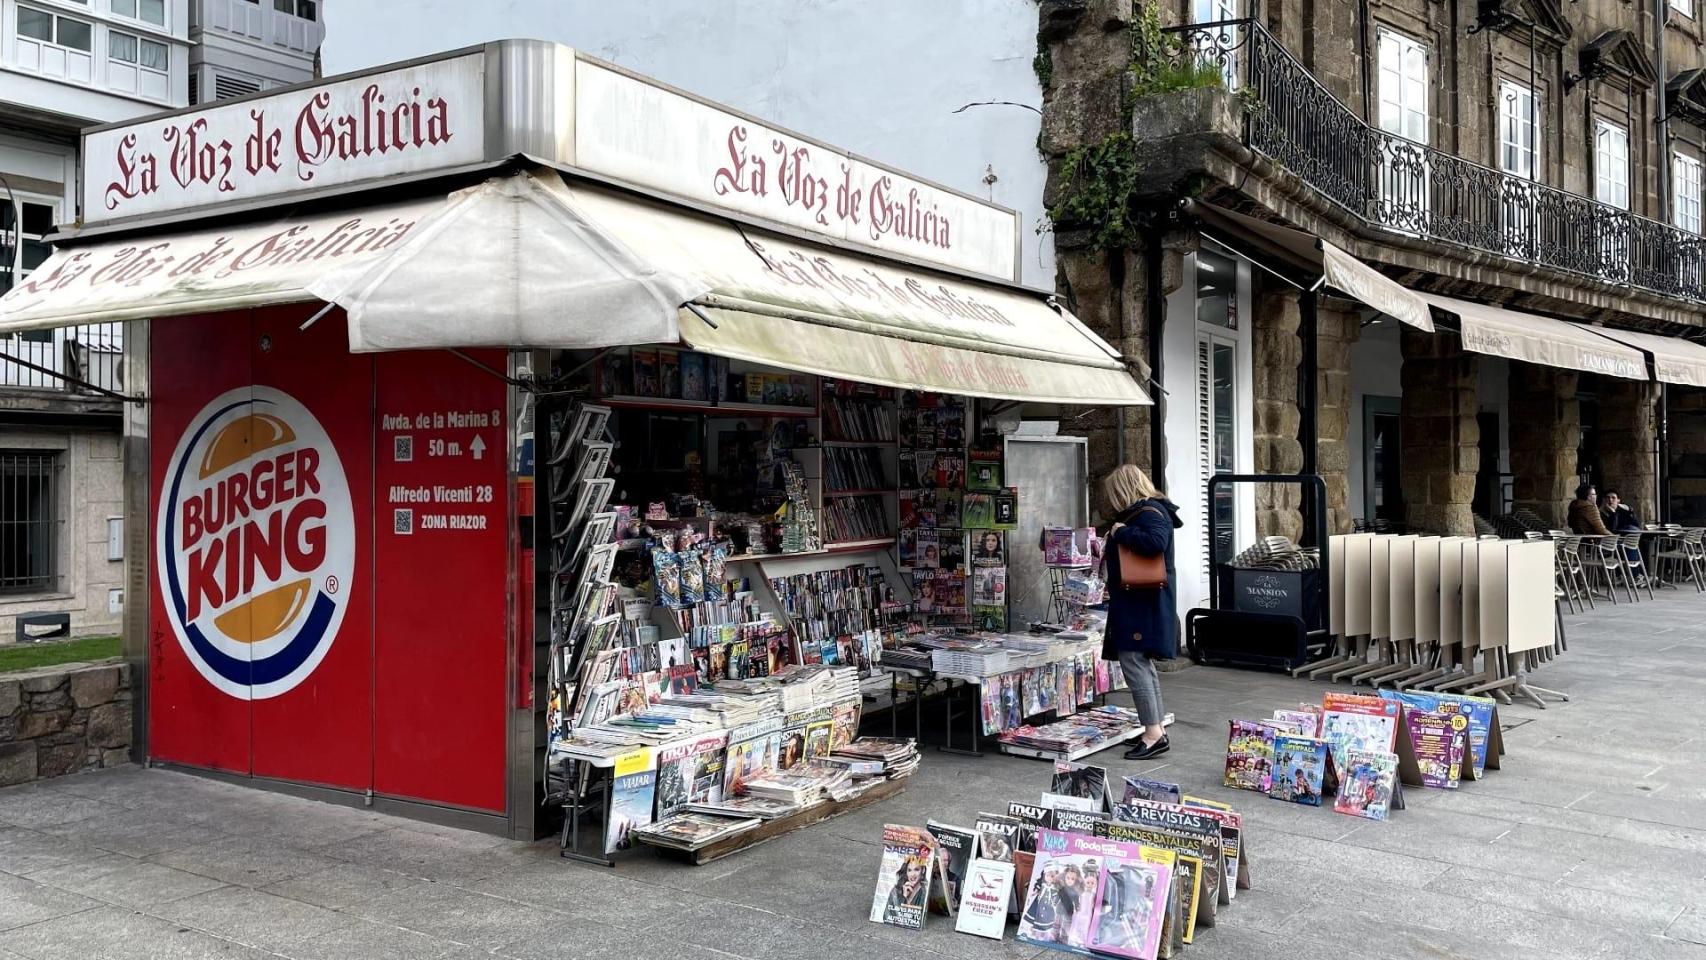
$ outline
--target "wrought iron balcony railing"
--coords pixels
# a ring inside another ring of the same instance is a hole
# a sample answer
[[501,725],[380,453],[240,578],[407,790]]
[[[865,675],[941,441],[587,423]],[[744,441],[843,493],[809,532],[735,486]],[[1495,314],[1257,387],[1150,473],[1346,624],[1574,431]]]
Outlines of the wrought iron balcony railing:
[[0,336],[0,388],[20,387],[75,392],[80,390],[64,378],[69,377],[112,392],[122,390],[123,322],[80,325],[58,329]]
[[1243,140],[1327,197],[1369,223],[1403,234],[1446,242],[1678,298],[1706,302],[1706,237],[1520,176],[1474,162],[1372,126],[1338,100],[1272,36],[1254,20],[1242,19],[1167,28],[1159,50],[1139,50],[1138,57],[1163,60],[1173,77],[1222,78],[1246,99]]

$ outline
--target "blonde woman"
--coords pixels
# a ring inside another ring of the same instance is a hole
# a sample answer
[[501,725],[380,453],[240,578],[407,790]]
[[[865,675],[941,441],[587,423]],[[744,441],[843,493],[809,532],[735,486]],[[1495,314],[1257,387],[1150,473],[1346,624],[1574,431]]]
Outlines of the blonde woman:
[[[1182,526],[1177,507],[1160,492],[1140,468],[1129,464],[1117,468],[1103,480],[1103,495],[1114,520],[1108,537],[1113,543],[1105,552],[1106,578],[1108,585],[1108,612],[1102,658],[1118,661],[1145,729],[1141,738],[1125,754],[1126,759],[1146,760],[1167,752],[1169,745],[1163,723],[1164,711],[1158,675],[1153,660],[1176,657],[1178,631],[1175,594],[1174,530]],[[1120,587],[1119,552],[1113,545],[1122,546],[1142,556],[1164,556],[1167,579],[1161,589],[1127,589]]]

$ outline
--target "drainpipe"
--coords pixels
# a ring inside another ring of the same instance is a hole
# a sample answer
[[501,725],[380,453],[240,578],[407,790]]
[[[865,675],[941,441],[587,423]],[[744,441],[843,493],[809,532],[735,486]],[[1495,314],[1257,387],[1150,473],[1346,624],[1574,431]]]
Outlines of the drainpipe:
[[1358,52],[1360,64],[1360,72],[1362,103],[1362,118],[1365,123],[1371,123],[1371,76],[1369,60],[1369,9],[1368,0],[1358,0]]
[[1657,164],[1659,209],[1655,218],[1667,222],[1671,221],[1671,147],[1668,100],[1666,54],[1666,21],[1668,0],[1654,0],[1654,25],[1658,131],[1661,155]]
[[1656,448],[1657,472],[1658,522],[1667,523],[1671,522],[1671,503],[1668,430],[1668,386],[1661,382],[1659,387]]
[[1148,364],[1154,403],[1151,413],[1150,444],[1152,479],[1164,492],[1167,488],[1167,452],[1165,438],[1167,399],[1163,384],[1163,333],[1166,310],[1165,296],[1162,287],[1163,262],[1162,231],[1156,227],[1149,231],[1144,252],[1146,277],[1146,315],[1148,339]]

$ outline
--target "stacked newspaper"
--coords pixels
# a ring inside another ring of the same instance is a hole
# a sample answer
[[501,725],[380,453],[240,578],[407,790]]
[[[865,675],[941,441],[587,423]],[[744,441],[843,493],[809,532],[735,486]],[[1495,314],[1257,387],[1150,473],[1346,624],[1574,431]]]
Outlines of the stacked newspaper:
[[869,780],[898,779],[908,776],[916,770],[921,760],[914,740],[864,737],[830,753],[829,762],[845,766],[855,780]]
[[1015,747],[1066,754],[1101,743],[1124,738],[1143,726],[1135,711],[1110,705],[1081,712],[1075,716],[1040,726],[1025,725],[1005,732],[1000,737],[1001,742]]
[[758,828],[764,821],[754,817],[732,817],[690,812],[673,815],[657,823],[634,829],[632,836],[652,846],[687,851],[695,851],[723,839]]
[[790,815],[802,809],[800,805],[776,798],[749,795],[710,801],[689,803],[686,808],[688,812],[739,818],[756,818],[768,820]]
[[791,770],[773,772],[746,782],[745,788],[749,796],[779,800],[801,807],[809,807],[824,800],[826,793],[851,780],[851,775],[845,768],[838,765],[815,761],[809,761]]
[[928,671],[932,669],[934,651],[907,643],[883,650],[879,661],[883,667]]

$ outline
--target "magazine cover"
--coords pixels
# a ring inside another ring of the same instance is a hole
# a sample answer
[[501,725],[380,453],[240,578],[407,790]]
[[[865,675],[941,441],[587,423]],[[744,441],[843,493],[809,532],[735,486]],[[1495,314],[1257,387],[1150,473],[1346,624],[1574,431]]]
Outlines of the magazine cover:
[[[1218,874],[1210,874],[1206,880],[1215,884],[1211,887],[1205,885],[1205,864],[1212,864],[1215,871],[1219,871],[1219,862],[1212,854],[1218,851],[1218,827],[1211,822],[1198,834],[1193,836],[1174,826],[1146,825],[1114,821],[1104,825],[1099,835],[1119,841],[1171,852],[1175,855],[1174,878],[1177,903],[1178,943],[1193,943],[1197,925],[1213,926],[1216,920],[1214,899],[1218,890]],[[1164,930],[1164,942],[1168,942],[1170,931]]]
[[977,449],[970,452],[966,477],[966,488],[970,490],[992,492],[1003,489],[1002,452],[997,449]]
[[1148,844],[1198,858],[1204,864],[1196,923],[1206,927],[1215,926],[1219,903],[1229,902],[1223,825],[1204,811],[1173,804],[1135,801],[1115,806],[1115,819],[1107,830],[1112,834],[1130,829],[1145,831],[1154,836],[1141,837],[1115,837],[1121,839],[1141,839]]
[[933,889],[929,905],[931,911],[940,914],[953,915],[958,912],[965,882],[972,861],[979,856],[978,835],[976,831],[928,820],[927,829],[936,842],[938,853],[937,869],[943,882]]
[[696,352],[682,352],[679,357],[681,381],[681,396],[683,400],[702,401],[710,399],[707,390],[707,356]]
[[889,824],[884,827],[883,852],[869,919],[874,922],[916,929],[922,929],[935,859],[935,843],[928,832],[913,827]]
[[1102,864],[1098,884],[1089,946],[1096,953],[1143,960],[1156,960],[1160,952],[1163,932],[1170,917],[1170,903],[1173,886],[1174,856],[1171,852],[1105,840],[1113,848]]
[[634,395],[640,397],[660,397],[658,379],[658,351],[654,349],[636,349],[631,350],[631,367],[633,391]]
[[1232,719],[1229,723],[1229,736],[1225,762],[1223,785],[1233,788],[1266,792],[1270,786],[1274,748],[1274,730],[1259,723]]
[[1075,833],[1091,836],[1099,835],[1101,825],[1108,821],[1108,815],[1099,810],[1090,811],[1055,808],[1053,812],[1055,828],[1059,832]]
[[1450,715],[1459,713],[1467,719],[1469,749],[1474,775],[1478,780],[1488,765],[1488,750],[1497,702],[1490,698],[1456,694],[1415,691],[1397,691],[1381,690],[1380,696],[1423,711]]
[[1300,736],[1314,738],[1320,736],[1319,725],[1319,711],[1314,712],[1302,710],[1282,710],[1274,710],[1274,720],[1283,723],[1288,723],[1295,726]]
[[863,702],[859,699],[850,699],[832,704],[831,711],[830,752],[846,747],[857,737]]
[[1326,786],[1326,775],[1329,753],[1326,742],[1315,738],[1288,736],[1275,737],[1273,748],[1272,780],[1268,795],[1274,799],[1320,807]]
[[1182,799],[1185,809],[1196,812],[1217,822],[1221,829],[1222,862],[1225,869],[1221,886],[1222,904],[1235,900],[1237,889],[1249,887],[1247,865],[1243,862],[1242,839],[1242,817],[1226,804],[1187,795]]
[[979,858],[971,862],[960,904],[959,915],[956,924],[956,931],[998,940],[1003,939],[1010,904],[1012,899],[1015,871],[1013,863],[987,858]]
[[1387,820],[1397,779],[1397,755],[1389,752],[1356,751],[1350,752],[1334,808],[1336,812],[1376,820]]
[[724,771],[723,794],[727,799],[742,795],[746,781],[778,769],[782,724],[782,717],[773,717],[737,728],[730,732]]
[[1105,767],[1064,761],[1055,761],[1050,793],[1059,795],[1085,798],[1092,801],[1095,810],[1105,810],[1108,806],[1108,773]]
[[1071,811],[1087,813],[1095,812],[1095,806],[1089,798],[1058,795],[1046,792],[1041,794],[1040,801],[1041,805],[1056,813],[1063,811]]
[[1123,778],[1124,788],[1121,802],[1129,802],[1135,799],[1174,804],[1179,804],[1181,797],[1181,789],[1178,784],[1157,780],[1129,776]]
[[1038,835],[1036,859],[1027,889],[1017,934],[1019,941],[1088,955],[1096,888],[1108,841],[1100,841],[1093,837],[1045,830]]
[[653,551],[653,560],[657,602],[665,607],[678,608],[683,605],[680,563],[677,555],[666,551]]
[[659,750],[656,804],[659,818],[666,818],[684,809],[689,802],[716,802],[722,798],[723,751],[727,741],[727,732],[719,732]]
[[605,849],[606,856],[633,846],[632,831],[651,823],[657,778],[653,751],[641,750],[616,759],[612,774],[611,806],[606,826]]
[[1336,770],[1343,771],[1347,766],[1347,754],[1354,750],[1373,752],[1393,752],[1399,707],[1397,702],[1373,696],[1327,693],[1323,698],[1322,737],[1329,743]]
[[1021,823],[1015,818],[997,814],[979,813],[974,830],[979,834],[978,849],[982,859],[1012,863]]
[[1405,711],[1406,725],[1424,786],[1447,789],[1456,789],[1460,782],[1466,749],[1469,721],[1465,715],[1426,712],[1412,708]]

